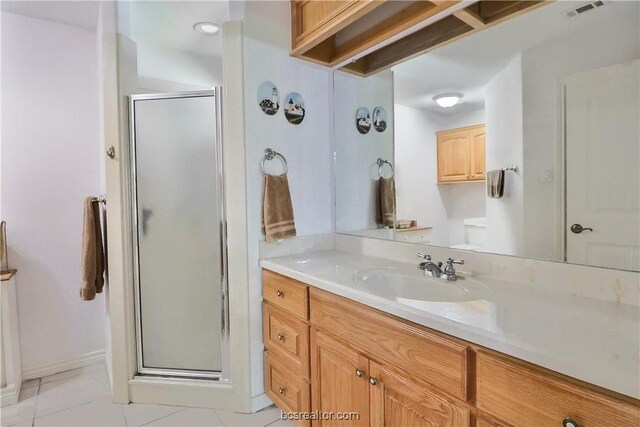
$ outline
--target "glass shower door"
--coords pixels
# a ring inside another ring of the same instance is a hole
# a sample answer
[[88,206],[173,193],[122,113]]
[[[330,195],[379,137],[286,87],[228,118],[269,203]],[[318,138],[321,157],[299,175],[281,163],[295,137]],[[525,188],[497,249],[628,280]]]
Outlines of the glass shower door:
[[226,256],[222,165],[219,132],[219,105],[216,91],[168,95],[136,95],[131,97],[133,211],[138,363],[139,374],[147,374],[199,377],[224,379],[227,350],[226,321]]

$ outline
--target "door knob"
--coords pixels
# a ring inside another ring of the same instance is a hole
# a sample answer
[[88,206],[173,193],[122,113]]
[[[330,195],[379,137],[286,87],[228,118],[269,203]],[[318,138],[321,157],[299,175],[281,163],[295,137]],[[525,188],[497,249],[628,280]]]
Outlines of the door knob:
[[370,376],[369,381],[371,385],[376,385],[378,381],[377,378],[373,377],[371,377]]
[[578,423],[574,420],[568,417],[563,420],[563,427],[578,427]]
[[593,229],[588,227],[584,227],[580,224],[573,224],[570,228],[570,229],[573,233],[578,234],[582,233],[584,231],[593,231]]
[[361,377],[363,376],[364,372],[362,370],[358,369],[356,369],[355,372],[356,376]]

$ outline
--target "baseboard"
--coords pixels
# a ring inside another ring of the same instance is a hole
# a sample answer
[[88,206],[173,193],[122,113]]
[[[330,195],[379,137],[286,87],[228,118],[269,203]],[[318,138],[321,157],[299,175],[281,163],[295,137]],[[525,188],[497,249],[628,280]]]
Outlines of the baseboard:
[[273,401],[264,393],[261,394],[253,397],[252,397],[250,402],[251,406],[251,412],[256,412],[269,406],[273,404]]
[[101,350],[97,351],[91,352],[78,357],[64,361],[60,361],[23,370],[22,374],[23,380],[27,380],[39,378],[70,370],[79,368],[105,361],[105,350]]
[[16,384],[11,384],[1,389],[0,393],[0,397],[1,407],[14,404],[18,402],[21,385],[16,387]]
[[107,369],[107,373],[109,378],[109,384],[111,392],[113,393],[113,376],[112,365],[111,352],[105,350],[105,361]]

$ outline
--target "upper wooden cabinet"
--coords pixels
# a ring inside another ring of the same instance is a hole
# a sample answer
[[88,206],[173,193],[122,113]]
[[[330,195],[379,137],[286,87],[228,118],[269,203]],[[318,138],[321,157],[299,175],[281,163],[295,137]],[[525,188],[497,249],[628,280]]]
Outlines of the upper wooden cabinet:
[[486,156],[485,141],[485,137],[486,133],[484,124],[442,131],[437,132],[437,155],[438,183],[447,183],[477,181],[485,180],[485,160]]
[[473,2],[430,0],[393,1],[389,0],[349,0],[345,1],[291,0],[292,38],[291,55],[333,68],[340,68],[355,74],[366,76],[433,49],[543,5],[545,1],[493,1],[485,0]]

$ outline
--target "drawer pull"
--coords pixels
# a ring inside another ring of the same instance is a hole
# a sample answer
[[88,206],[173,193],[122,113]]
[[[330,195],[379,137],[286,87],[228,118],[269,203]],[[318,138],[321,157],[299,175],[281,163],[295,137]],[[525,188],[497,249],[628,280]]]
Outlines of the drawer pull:
[[284,296],[284,292],[280,291],[282,290],[277,290],[276,295],[281,298],[285,297]]
[[362,370],[358,369],[357,370],[356,368],[355,373],[357,377],[362,377],[364,373]]
[[283,334],[279,334],[278,333],[277,338],[279,341],[283,341],[285,340],[285,336]]
[[369,377],[369,380],[370,384],[375,386],[376,385],[378,380],[376,379],[378,378],[373,377]]
[[279,394],[284,395],[286,391],[285,388],[281,387],[280,386],[278,390]]
[[579,427],[578,423],[574,420],[568,417],[564,419],[562,423],[563,425],[563,427]]

